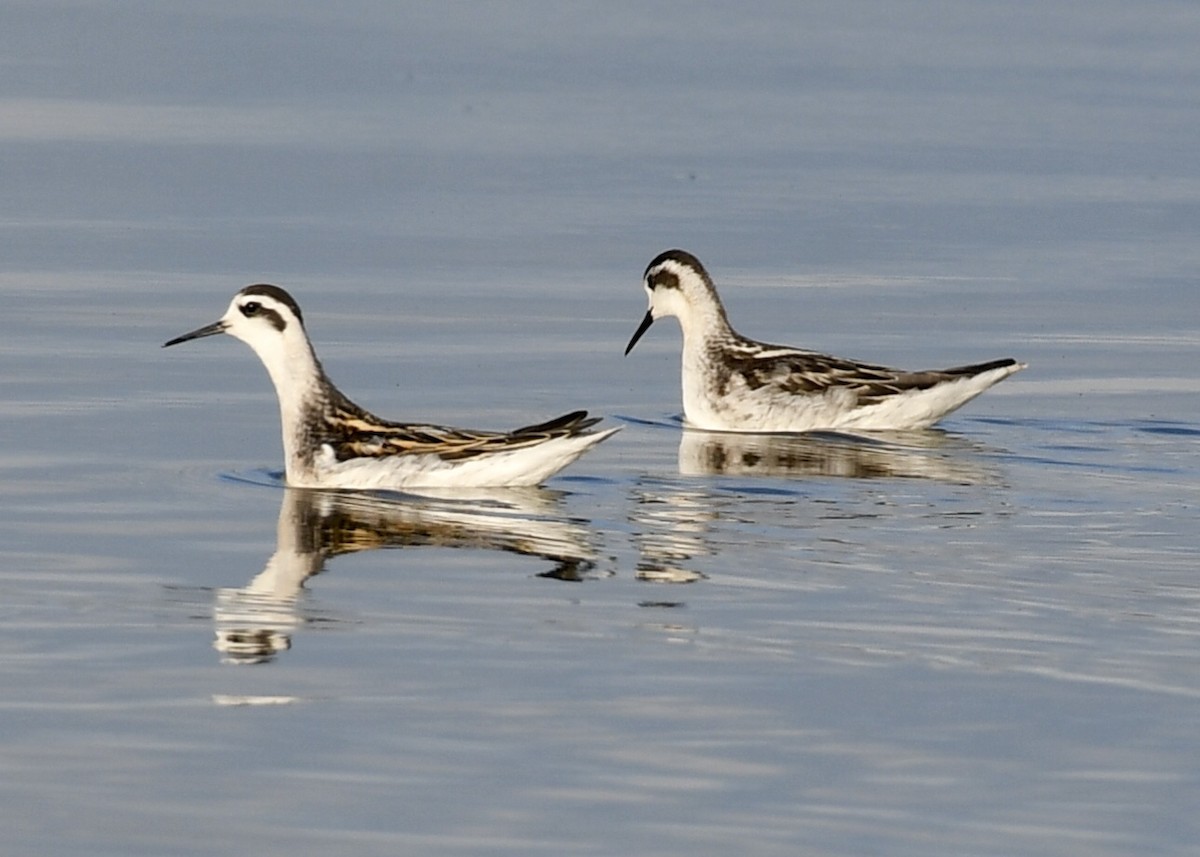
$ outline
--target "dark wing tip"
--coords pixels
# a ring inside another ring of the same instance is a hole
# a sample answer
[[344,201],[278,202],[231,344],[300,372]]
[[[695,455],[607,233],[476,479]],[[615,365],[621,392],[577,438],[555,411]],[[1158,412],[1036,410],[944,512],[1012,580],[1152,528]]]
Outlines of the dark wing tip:
[[587,410],[578,410],[566,414],[543,423],[526,426],[513,430],[510,435],[517,436],[530,434],[537,435],[551,434],[556,435],[572,435],[580,432],[600,422],[602,417],[589,417]]
[[982,363],[956,367],[944,370],[944,374],[957,375],[974,375],[1000,368],[1017,367],[1023,366],[1020,362],[1012,358],[1003,358]]

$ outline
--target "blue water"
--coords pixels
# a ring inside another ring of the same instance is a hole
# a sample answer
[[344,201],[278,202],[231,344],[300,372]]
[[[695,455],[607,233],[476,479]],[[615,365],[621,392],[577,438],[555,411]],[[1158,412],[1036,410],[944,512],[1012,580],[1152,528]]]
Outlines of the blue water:
[[[1194,854],[1200,841],[1200,588],[1196,576],[1200,172],[1197,162],[1200,16],[1189,4],[713,4],[447,6],[276,4],[10,4],[0,28],[0,260],[0,820],[7,854],[833,855]],[[384,416],[502,429],[585,406],[624,430],[540,490],[471,497],[320,494],[283,489],[276,403],[253,353],[226,337],[161,351],[164,340],[217,318],[240,286],[275,281],[298,296],[325,368],[350,396]],[[620,354],[646,307],[639,274],[654,254],[677,245],[706,261],[741,332],[913,369],[1014,355],[1031,365],[931,431],[885,439],[731,437],[684,431],[679,421],[678,332],[657,324],[629,358]]]

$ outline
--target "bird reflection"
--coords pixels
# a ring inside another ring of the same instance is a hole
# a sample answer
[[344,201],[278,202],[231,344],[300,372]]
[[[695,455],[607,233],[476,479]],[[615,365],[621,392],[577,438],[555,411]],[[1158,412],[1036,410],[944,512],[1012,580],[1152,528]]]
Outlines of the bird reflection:
[[[720,516],[715,499],[708,491],[641,484],[636,490],[631,507],[631,521],[634,525],[633,539],[639,554],[635,575],[638,580],[653,583],[685,584],[707,579],[706,574],[688,567],[688,560],[713,553],[706,539],[711,524]],[[678,602],[660,601],[643,602],[642,606],[678,606]]]
[[863,479],[891,477],[929,479],[960,484],[973,484],[990,480],[994,475],[974,461],[963,460],[961,454],[966,451],[979,451],[963,440],[937,430],[880,433],[873,436],[821,432],[790,434],[755,434],[708,432],[685,428],[677,455],[681,475],[788,476],[840,477]]
[[418,546],[499,550],[549,560],[554,566],[540,575],[567,580],[582,580],[596,565],[594,533],[580,521],[563,518],[558,502],[561,495],[545,489],[497,489],[465,499],[462,495],[380,495],[288,488],[284,495],[277,526],[277,547],[264,569],[243,588],[218,589],[214,611],[216,638],[214,645],[226,663],[262,663],[290,648],[293,630],[322,619],[296,609],[305,580],[323,571],[327,561],[336,556],[366,550]]
[[[683,430],[678,455],[679,472],[684,476],[783,477],[831,477],[857,479],[916,478],[966,485],[998,481],[998,475],[980,461],[981,447],[940,430],[893,432],[867,436],[822,432],[798,434],[759,434],[708,432],[688,428]],[[752,489],[714,491],[711,483],[642,480],[635,489],[630,506],[633,540],[638,550],[637,579],[657,583],[690,583],[707,578],[693,564],[726,551],[715,531],[726,529],[743,514],[739,505]],[[646,606],[679,606],[673,602],[642,602]]]

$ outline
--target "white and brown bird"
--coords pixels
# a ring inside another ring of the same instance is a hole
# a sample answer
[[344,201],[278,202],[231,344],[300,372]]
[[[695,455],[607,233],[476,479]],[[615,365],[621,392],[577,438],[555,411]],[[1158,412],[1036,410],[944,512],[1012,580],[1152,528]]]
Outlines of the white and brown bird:
[[707,430],[746,432],[796,432],[816,430],[905,430],[926,428],[1026,365],[1010,358],[940,370],[905,371],[839,358],[804,349],[766,344],[743,337],[734,330],[709,275],[696,257],[682,250],[669,250],[656,257],[644,271],[644,286],[649,299],[649,309],[625,350],[626,355],[656,319],[676,316],[682,329],[682,394],[685,418],[690,425]]
[[541,483],[618,430],[586,431],[600,421],[580,411],[508,432],[479,431],[419,423],[402,423],[383,420],[353,403],[330,382],[305,332],[301,309],[290,294],[275,285],[251,285],[237,292],[224,316],[218,321],[166,342],[164,347],[225,332],[247,343],[262,360],[275,386],[280,407],[287,485],[314,488],[379,489],[531,486]]

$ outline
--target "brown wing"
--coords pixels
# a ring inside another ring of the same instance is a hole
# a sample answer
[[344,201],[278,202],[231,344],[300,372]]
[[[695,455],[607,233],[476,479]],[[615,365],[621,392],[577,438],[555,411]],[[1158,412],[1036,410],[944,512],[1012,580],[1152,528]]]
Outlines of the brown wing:
[[750,390],[768,387],[781,393],[796,395],[815,395],[834,388],[844,388],[857,394],[860,404],[870,404],[905,391],[926,389],[948,381],[1015,364],[1016,360],[1006,359],[942,370],[930,370],[911,372],[843,359],[817,353],[771,346],[762,346],[752,349],[732,349],[727,353],[725,363],[729,367],[731,379],[736,374]]
[[407,455],[434,454],[445,460],[460,460],[482,454],[531,446],[558,437],[575,436],[598,422],[600,418],[589,418],[586,411],[575,411],[544,423],[519,428],[509,432],[481,431],[434,425],[396,423],[379,419],[347,402],[336,410],[327,423],[326,436],[316,440],[332,447],[338,460],[386,455]]

